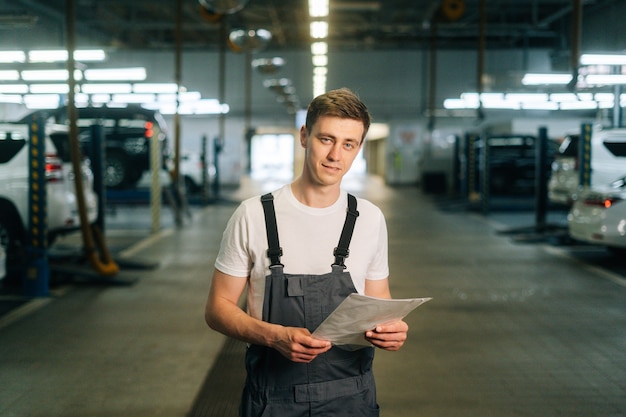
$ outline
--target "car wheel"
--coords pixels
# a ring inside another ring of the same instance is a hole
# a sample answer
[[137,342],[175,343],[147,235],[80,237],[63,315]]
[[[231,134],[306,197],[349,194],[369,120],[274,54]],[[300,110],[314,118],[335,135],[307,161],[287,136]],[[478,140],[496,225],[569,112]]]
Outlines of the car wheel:
[[105,186],[109,188],[122,188],[128,184],[130,180],[130,174],[126,159],[121,153],[111,153],[106,155],[106,160],[104,166],[103,181]]
[[615,256],[622,259],[626,256],[626,248],[622,247],[608,246],[607,248],[609,252],[610,252]]
[[192,195],[198,192],[200,187],[194,183],[194,181],[190,178],[186,176],[183,178],[186,195]]

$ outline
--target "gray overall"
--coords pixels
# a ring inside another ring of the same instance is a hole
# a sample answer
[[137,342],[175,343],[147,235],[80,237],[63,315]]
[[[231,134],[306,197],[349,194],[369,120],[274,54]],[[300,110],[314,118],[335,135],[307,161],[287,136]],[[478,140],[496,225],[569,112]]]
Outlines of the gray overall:
[[[264,346],[252,345],[246,351],[246,364],[247,376],[240,409],[240,417],[300,417],[321,416],[342,417],[379,416],[372,368],[374,349],[370,347],[352,351],[334,347],[309,363],[295,363],[282,356],[278,351]],[[307,275],[285,274],[280,259],[282,252],[279,243],[272,194],[262,196],[268,240],[271,275],[267,275],[262,320],[284,326],[305,327],[311,332],[351,293],[356,292],[349,273],[345,271],[344,259],[348,256],[348,249],[357,215],[356,199],[349,194],[348,211],[338,246],[334,252],[335,258],[331,272],[321,275]]]

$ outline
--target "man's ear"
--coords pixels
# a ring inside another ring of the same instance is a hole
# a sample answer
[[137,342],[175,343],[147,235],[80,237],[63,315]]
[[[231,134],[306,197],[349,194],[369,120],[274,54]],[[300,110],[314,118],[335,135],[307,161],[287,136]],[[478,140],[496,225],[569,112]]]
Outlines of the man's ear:
[[305,148],[306,148],[307,140],[307,131],[305,126],[303,125],[300,130],[300,142],[302,147]]

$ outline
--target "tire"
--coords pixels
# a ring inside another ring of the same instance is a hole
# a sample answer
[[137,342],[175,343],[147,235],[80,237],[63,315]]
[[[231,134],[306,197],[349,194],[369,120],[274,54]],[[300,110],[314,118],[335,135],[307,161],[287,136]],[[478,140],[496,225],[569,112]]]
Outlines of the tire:
[[104,165],[103,180],[105,187],[116,189],[127,187],[131,180],[131,173],[128,166],[127,159],[124,155],[118,152],[106,153],[106,159]]
[[191,195],[195,194],[200,191],[200,186],[194,183],[194,181],[189,177],[185,176],[184,178],[183,176],[183,181],[185,189],[186,195]]

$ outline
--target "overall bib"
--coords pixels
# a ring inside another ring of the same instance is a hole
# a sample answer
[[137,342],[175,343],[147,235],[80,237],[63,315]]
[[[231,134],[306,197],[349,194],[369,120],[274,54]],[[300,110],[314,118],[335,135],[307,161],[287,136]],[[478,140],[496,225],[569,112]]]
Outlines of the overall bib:
[[[367,347],[352,352],[335,346],[309,363],[295,363],[282,356],[278,351],[264,346],[250,345],[245,358],[247,374],[240,410],[240,417],[304,417],[317,416],[344,417],[379,416],[372,366],[374,347]],[[351,293],[356,292],[349,273],[345,271],[344,261],[348,254],[348,249],[357,215],[356,200],[352,195],[348,195],[348,211],[338,246],[334,252],[335,259],[330,273],[319,275],[285,274],[280,259],[282,252],[279,243],[272,194],[267,194],[262,197],[268,241],[271,274],[267,276],[263,309],[263,321],[293,327],[305,327],[311,332]]]

